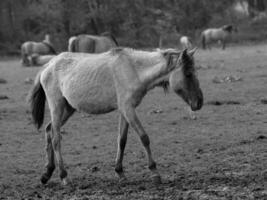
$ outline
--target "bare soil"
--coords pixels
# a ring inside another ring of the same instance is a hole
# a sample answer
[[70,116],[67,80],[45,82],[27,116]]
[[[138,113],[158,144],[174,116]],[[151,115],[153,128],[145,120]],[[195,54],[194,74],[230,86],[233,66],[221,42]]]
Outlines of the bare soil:
[[[106,115],[89,115],[82,113],[76,113],[63,128],[63,154],[72,183],[72,185],[62,187],[57,170],[47,185],[41,185],[40,176],[44,169],[45,160],[44,139],[44,130],[37,132],[32,123],[28,105],[25,100],[31,86],[30,82],[41,68],[26,68],[21,66],[19,59],[1,59],[0,64],[0,95],[5,98],[0,98],[0,199],[69,199],[73,200],[100,199],[125,199],[129,200],[140,199],[205,199],[209,200],[240,199],[267,199],[267,49],[267,45],[229,47],[225,51],[215,48],[210,51],[199,50],[195,55],[199,78],[205,99],[205,105],[197,114],[197,120],[190,120],[186,104],[172,92],[166,95],[160,87],[152,91],[145,97],[137,112],[150,137],[152,150],[163,180],[162,185],[154,185],[151,180],[144,151],[136,134],[130,130],[124,161],[124,166],[128,180],[119,183],[114,171],[116,148],[118,113],[114,112]],[[232,81],[217,83],[213,82],[214,77],[218,77],[225,81],[227,76],[240,77],[239,81]],[[47,108],[46,113],[46,123],[49,119],[49,113]]]

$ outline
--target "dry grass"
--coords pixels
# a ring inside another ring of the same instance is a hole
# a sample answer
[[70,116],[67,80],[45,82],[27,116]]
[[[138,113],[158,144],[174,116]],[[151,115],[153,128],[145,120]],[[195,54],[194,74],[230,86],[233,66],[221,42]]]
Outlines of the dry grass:
[[[160,171],[163,177],[163,184],[157,187],[150,182],[147,163],[141,143],[134,132],[130,131],[125,154],[124,165],[128,179],[125,183],[118,183],[113,169],[116,150],[117,124],[117,112],[98,116],[79,114],[74,115],[63,129],[63,153],[73,185],[66,187],[61,187],[57,170],[48,185],[42,186],[39,182],[40,176],[44,169],[45,160],[44,141],[44,133],[36,131],[31,123],[30,115],[25,100],[27,93],[31,85],[23,83],[26,78],[34,78],[39,68],[22,68],[17,60],[6,60],[0,63],[0,75],[7,80],[7,84],[1,84],[1,95],[6,95],[10,99],[0,100],[0,161],[0,199],[130,199],[180,199],[239,199],[267,199],[266,187],[267,175],[266,139],[267,133],[267,106],[261,102],[266,96],[266,84],[267,66],[266,62],[267,46],[263,45],[232,47],[224,51],[217,49],[210,51],[199,51],[196,55],[196,64],[211,67],[199,70],[199,79],[204,92],[205,102],[240,102],[240,104],[232,104],[224,103],[219,106],[206,103],[201,111],[197,113],[198,120],[188,120],[188,114],[185,110],[185,103],[173,93],[165,95],[162,89],[155,89],[148,94],[138,109],[138,114],[151,139],[151,146]],[[213,84],[212,79],[216,76],[224,77],[230,75],[242,77],[242,81],[229,83]],[[151,110],[162,110],[156,114]],[[46,121],[50,118],[47,111]]]

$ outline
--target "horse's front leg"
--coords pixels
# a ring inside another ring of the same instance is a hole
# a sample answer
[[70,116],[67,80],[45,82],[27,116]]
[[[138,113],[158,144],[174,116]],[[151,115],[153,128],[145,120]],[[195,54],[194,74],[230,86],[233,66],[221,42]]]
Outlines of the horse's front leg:
[[122,164],[124,152],[127,140],[127,136],[129,124],[126,120],[122,114],[120,114],[119,124],[119,128],[118,141],[117,141],[118,143],[116,159],[116,163],[115,170],[119,177],[121,181],[122,180],[126,179],[126,178],[123,171],[123,166]]
[[149,138],[139,120],[137,116],[134,108],[130,106],[126,106],[123,110],[123,113],[125,117],[128,122],[139,136],[142,143],[146,151],[146,152],[148,159],[148,167],[152,173],[152,178],[155,183],[161,183],[161,178],[156,166],[156,163],[153,158],[152,155],[150,147],[150,142]]
[[225,50],[226,44],[226,43],[223,39],[222,44],[222,49]]

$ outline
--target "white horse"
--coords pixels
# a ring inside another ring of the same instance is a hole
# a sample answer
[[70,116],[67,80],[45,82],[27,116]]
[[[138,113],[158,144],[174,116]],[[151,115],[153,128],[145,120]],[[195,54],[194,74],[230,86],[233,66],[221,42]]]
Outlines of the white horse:
[[192,47],[192,41],[190,37],[186,36],[182,36],[180,39],[180,43],[183,49],[191,49]]
[[41,42],[28,41],[23,43],[21,46],[21,50],[22,64],[26,66],[28,66],[30,65],[30,61],[28,60],[29,56],[31,56],[34,54],[44,55],[53,54],[57,54],[51,42],[49,33],[48,35],[47,33],[45,36],[45,39]]
[[46,142],[47,160],[46,171],[42,176],[41,181],[44,185],[50,178],[55,168],[55,159],[59,168],[60,177],[64,185],[67,183],[67,172],[65,168],[61,152],[61,143],[60,128],[76,110],[92,114],[100,114],[118,110],[120,114],[119,125],[118,148],[117,153],[115,170],[121,180],[125,178],[122,165],[123,156],[127,138],[129,124],[138,135],[146,151],[148,159],[148,167],[152,173],[153,180],[158,183],[162,180],[161,179],[151,152],[149,138],[137,116],[135,109],[141,102],[147,92],[157,86],[168,87],[167,84],[190,106],[192,110],[199,110],[203,104],[203,97],[195,71],[193,57],[194,51],[187,52],[187,50],[181,52],[174,49],[170,49],[150,52],[140,51],[124,48],[116,48],[104,53],[99,54],[71,53],[68,52],[62,53],[51,60],[38,74],[35,81],[33,89],[29,94],[29,98],[34,122],[38,129],[43,124],[44,116],[45,101],[47,100],[51,116],[51,120],[46,127]]

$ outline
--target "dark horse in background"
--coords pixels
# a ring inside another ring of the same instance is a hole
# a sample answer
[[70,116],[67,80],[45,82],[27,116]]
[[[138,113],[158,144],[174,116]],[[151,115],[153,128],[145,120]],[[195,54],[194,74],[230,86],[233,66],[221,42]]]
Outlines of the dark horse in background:
[[113,35],[108,32],[104,32],[106,33],[102,33],[100,36],[83,34],[76,36],[71,37],[68,42],[68,51],[71,52],[75,52],[94,53],[101,53],[107,51],[112,48],[118,46],[118,43]]
[[53,45],[52,45],[49,34],[46,34],[44,40],[40,42],[28,41],[23,43],[21,47],[21,51],[22,63],[24,66],[28,66],[31,65],[30,59],[32,55],[36,54],[39,55],[47,55],[56,54],[56,52]]
[[233,31],[237,32],[237,29],[232,25],[225,25],[219,28],[210,28],[205,30],[201,33],[201,37],[202,45],[203,49],[206,49],[207,46],[210,50],[210,44],[214,42],[221,42],[222,44],[222,49],[225,49],[227,40],[230,36]]

